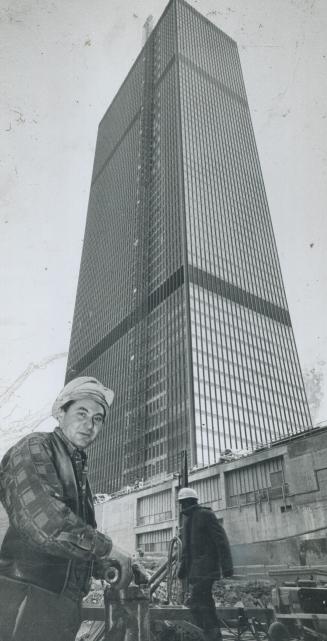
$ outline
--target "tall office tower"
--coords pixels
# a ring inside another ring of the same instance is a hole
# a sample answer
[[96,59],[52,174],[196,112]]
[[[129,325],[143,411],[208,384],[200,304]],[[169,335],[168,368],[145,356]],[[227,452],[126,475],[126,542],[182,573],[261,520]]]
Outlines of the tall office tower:
[[92,450],[93,483],[98,491],[113,491],[126,484],[177,470],[181,451],[187,449],[192,466],[215,463],[226,448],[254,448],[259,443],[277,440],[292,432],[307,429],[311,424],[272,228],[236,43],[183,0],[171,0],[99,125],[93,175],[66,379],[91,373],[117,392],[106,428]]

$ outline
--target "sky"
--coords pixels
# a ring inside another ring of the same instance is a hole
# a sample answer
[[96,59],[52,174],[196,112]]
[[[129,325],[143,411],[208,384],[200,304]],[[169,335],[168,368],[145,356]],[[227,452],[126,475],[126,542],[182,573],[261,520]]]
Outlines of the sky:
[[[63,385],[86,217],[98,123],[121,85],[142,46],[142,26],[150,14],[157,20],[167,4],[164,0],[0,0],[0,63],[2,71],[0,91],[0,301],[0,454],[20,436],[34,429],[52,429],[51,404]],[[326,251],[327,229],[326,201],[327,191],[327,5],[326,0],[189,0],[191,4],[238,43],[245,82],[300,361],[304,374],[314,423],[327,422],[327,268]]]

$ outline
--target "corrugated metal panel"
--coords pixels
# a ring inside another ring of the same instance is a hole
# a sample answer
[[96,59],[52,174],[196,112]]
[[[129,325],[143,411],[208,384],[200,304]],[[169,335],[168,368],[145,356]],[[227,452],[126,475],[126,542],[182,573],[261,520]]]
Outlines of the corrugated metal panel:
[[220,480],[219,475],[203,479],[196,481],[190,483],[190,487],[196,491],[199,497],[199,503],[211,503],[220,499],[221,499]]
[[137,525],[143,525],[150,524],[164,521],[172,518],[171,501],[171,490],[166,490],[162,492],[153,494],[140,498],[137,503]]
[[262,500],[267,500],[272,497],[271,492],[264,492],[268,488],[275,487],[277,478],[276,473],[280,472],[282,480],[283,478],[283,457],[276,457],[276,458],[261,462],[253,465],[227,472],[225,476],[226,480],[227,505],[230,506],[254,502],[258,497]]
[[167,529],[149,532],[143,533],[137,535],[137,547],[142,549],[145,551],[159,552],[168,550],[168,544],[172,537],[172,528],[167,528]]

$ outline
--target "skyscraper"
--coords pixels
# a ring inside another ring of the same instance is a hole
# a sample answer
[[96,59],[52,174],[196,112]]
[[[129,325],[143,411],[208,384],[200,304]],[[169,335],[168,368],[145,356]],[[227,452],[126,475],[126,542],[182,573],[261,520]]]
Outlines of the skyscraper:
[[183,0],[171,0],[99,125],[92,182],[66,378],[92,373],[117,392],[107,427],[93,449],[93,484],[97,490],[112,491],[135,481],[178,469],[180,453],[186,448],[192,465],[206,465],[217,461],[225,448],[253,448],[263,442],[278,440],[289,433],[309,428],[311,424],[282,278],[236,43]]

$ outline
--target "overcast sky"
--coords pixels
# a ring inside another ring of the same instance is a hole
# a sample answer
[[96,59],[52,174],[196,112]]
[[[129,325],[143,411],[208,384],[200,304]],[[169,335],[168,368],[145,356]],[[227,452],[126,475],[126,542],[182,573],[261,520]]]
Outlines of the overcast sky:
[[[1,304],[0,341],[0,414],[3,449],[20,434],[43,425],[49,426],[50,403],[63,383],[74,305],[98,123],[120,86],[141,48],[143,24],[150,13],[157,19],[166,5],[165,0],[0,0],[1,14],[0,62],[2,71],[1,101],[0,214],[0,296]],[[270,208],[301,365],[311,380],[308,390],[311,399],[313,386],[316,395],[314,417],[316,422],[327,419],[327,297],[326,292],[327,272],[326,246],[327,234],[326,198],[327,140],[327,0],[190,0],[191,4],[237,41]],[[318,382],[312,386],[312,368]]]

